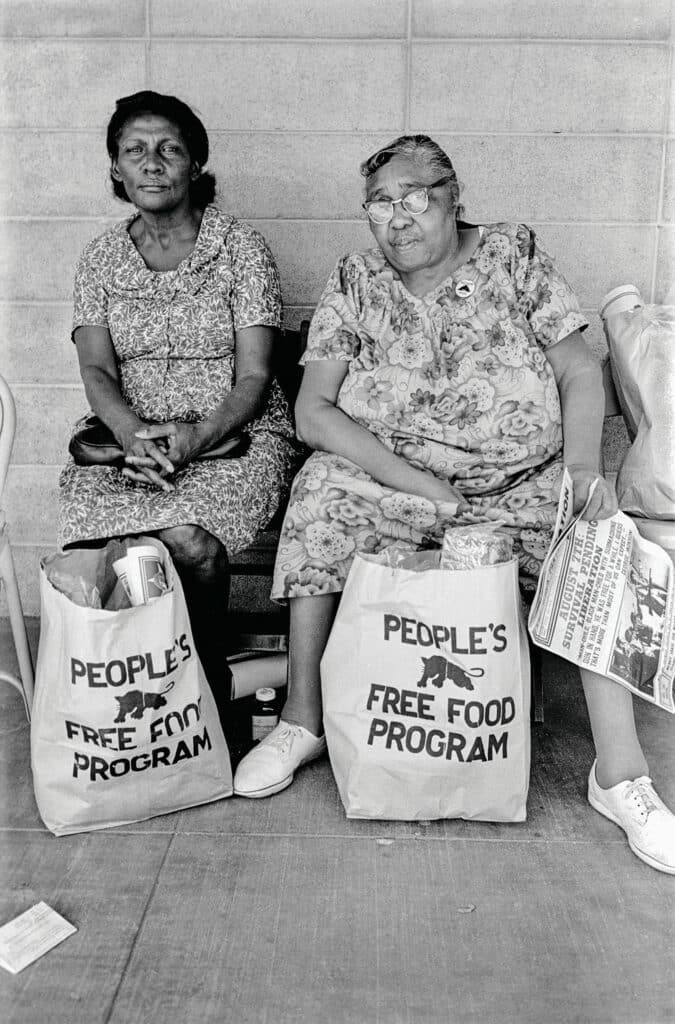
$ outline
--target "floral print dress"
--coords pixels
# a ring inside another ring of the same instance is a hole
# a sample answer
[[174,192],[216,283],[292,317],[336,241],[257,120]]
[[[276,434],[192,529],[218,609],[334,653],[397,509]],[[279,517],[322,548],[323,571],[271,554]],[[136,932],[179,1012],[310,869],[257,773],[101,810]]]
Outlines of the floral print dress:
[[[148,268],[128,233],[133,216],[88,243],[76,272],[73,329],[85,325],[108,327],[114,343],[123,398],[141,419],[156,422],[175,420],[197,422],[207,416],[233,388],[235,331],[253,325],[279,326],[281,314],[279,279],[273,258],[261,234],[210,205],[205,210],[194,250],[175,270],[159,273]],[[218,538],[230,552],[246,547],[268,522],[286,496],[297,461],[297,448],[286,401],[276,382],[263,415],[247,427],[252,442],[244,457],[194,461],[176,474],[173,493],[129,480],[116,468],[67,464],[60,476],[60,539],[62,544],[158,530],[184,524],[197,524]]]
[[346,458],[323,452],[313,453],[295,478],[277,555],[272,596],[277,599],[342,591],[355,552],[377,552],[394,543],[414,549],[438,546],[450,526],[500,522],[513,539],[524,589],[533,589],[552,535],[562,464],[561,411],[556,383],[544,350],[587,324],[569,287],[528,226],[502,223],[480,227],[480,240],[471,258],[438,286],[421,298],[411,294],[378,248],[342,258],[332,273],[312,320],[304,361],[339,360],[349,363],[338,397],[337,406],[395,453],[455,485],[469,504],[466,511],[383,486]]

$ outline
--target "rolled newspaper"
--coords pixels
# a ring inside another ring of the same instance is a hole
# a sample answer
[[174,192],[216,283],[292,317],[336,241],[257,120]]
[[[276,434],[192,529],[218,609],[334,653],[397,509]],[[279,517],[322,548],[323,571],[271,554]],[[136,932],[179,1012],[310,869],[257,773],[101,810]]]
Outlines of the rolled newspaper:
[[278,689],[286,685],[287,677],[288,658],[286,653],[275,653],[256,657],[251,657],[238,660],[232,660],[228,662],[232,675],[232,699],[235,700],[253,694],[261,687]]

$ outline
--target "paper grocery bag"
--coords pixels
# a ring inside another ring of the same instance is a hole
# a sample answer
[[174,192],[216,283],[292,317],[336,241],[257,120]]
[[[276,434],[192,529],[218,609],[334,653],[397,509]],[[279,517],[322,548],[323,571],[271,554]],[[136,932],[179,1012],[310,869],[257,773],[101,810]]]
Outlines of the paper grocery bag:
[[612,373],[622,413],[632,442],[622,461],[616,481],[616,491],[620,509],[634,516],[668,521],[675,519],[675,421],[671,398],[675,385],[675,305],[644,305],[635,286],[625,286],[613,290],[602,300],[601,313],[608,345]]
[[58,836],[134,822],[232,795],[232,778],[229,755],[210,688],[196,652],[181,583],[165,547],[153,539],[161,554],[168,590],[150,603],[113,611],[77,605],[51,583],[48,574],[62,582],[72,564],[82,590],[90,590],[108,559],[106,549],[66,551],[41,562],[41,627],[31,726],[31,758],[36,802],[45,825]]
[[[321,665],[324,721],[328,750],[337,785],[348,817],[409,820],[459,818],[504,822],[525,820],[530,767],[530,679],[528,643],[520,605],[516,560],[465,571],[389,567],[380,555],[355,557]],[[406,564],[429,564],[429,552],[412,555]]]

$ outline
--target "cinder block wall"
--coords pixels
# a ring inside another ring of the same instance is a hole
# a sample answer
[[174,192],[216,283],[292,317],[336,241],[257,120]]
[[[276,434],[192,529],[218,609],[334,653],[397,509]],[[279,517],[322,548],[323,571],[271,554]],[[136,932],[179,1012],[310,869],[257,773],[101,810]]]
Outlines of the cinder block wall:
[[86,407],[69,334],[73,265],[86,241],[130,209],[111,198],[103,132],[116,97],[145,87],[175,93],[199,110],[209,131],[222,206],[254,224],[265,234],[279,262],[289,325],[309,314],[338,255],[370,241],[361,213],[358,162],[380,144],[407,130],[429,132],[449,150],[462,181],[468,220],[519,219],[536,226],[594,321],[589,337],[600,352],[604,345],[595,310],[605,290],[625,282],[635,282],[649,300],[662,300],[672,275],[675,186],[672,157],[675,129],[672,89],[673,10],[668,0],[341,0],[27,0],[1,0],[2,89],[0,170],[3,178],[0,365],[17,398],[18,433],[4,501],[27,614],[38,614],[37,559],[55,545],[57,480],[71,423]]

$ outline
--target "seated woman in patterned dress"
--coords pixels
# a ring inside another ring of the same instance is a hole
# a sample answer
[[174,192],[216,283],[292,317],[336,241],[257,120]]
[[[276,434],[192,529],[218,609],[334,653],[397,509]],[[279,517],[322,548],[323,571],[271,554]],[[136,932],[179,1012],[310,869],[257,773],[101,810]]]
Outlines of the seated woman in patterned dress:
[[[119,100],[106,132],[113,188],[119,198],[134,205],[134,213],[87,245],[76,272],[73,331],[86,395],[94,413],[111,429],[125,453],[125,468],[77,466],[70,460],[60,477],[61,542],[68,546],[122,535],[155,534],[169,549],[183,583],[198,650],[211,685],[226,694],[229,675],[226,662],[224,618],[228,599],[228,554],[247,546],[272,517],[287,494],[298,451],[287,405],[271,371],[272,349],[281,314],[279,279],[273,258],[261,234],[213,206],[215,178],[204,170],[210,145],[203,125],[189,107],[174,97],[146,91]],[[198,460],[199,454],[243,430],[251,442],[240,458]]]
[[[617,511],[614,493],[601,474],[601,433],[605,400],[600,371],[580,332],[587,324],[569,287],[528,227],[503,223],[478,227],[461,221],[457,180],[449,157],[427,136],[400,137],[365,161],[366,209],[378,248],[344,257],[331,275],[312,322],[296,414],[298,435],[315,450],[295,479],[278,549],[272,597],[290,600],[290,693],[279,726],[238,765],[234,792],[251,797],[270,795],[291,783],[295,769],[323,752],[319,664],[354,552],[378,552],[394,542],[418,549],[440,544],[447,526],[502,521],[513,538],[524,588],[533,589],[551,538],[563,461],[572,475],[577,509],[585,503],[593,480],[599,480],[585,518],[605,518]],[[634,852],[658,869],[675,873],[675,818],[654,793],[635,730],[631,693],[608,679],[583,670],[582,677],[597,754],[588,782],[591,804],[626,830]]]

